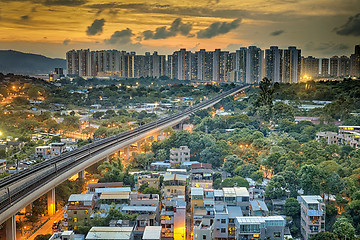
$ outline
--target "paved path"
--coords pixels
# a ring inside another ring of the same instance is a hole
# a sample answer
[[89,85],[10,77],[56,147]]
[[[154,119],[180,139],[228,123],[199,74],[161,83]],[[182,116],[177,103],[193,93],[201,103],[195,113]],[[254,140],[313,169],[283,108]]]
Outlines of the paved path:
[[58,221],[63,219],[64,210],[62,209],[60,210],[58,210],[51,218],[50,216],[50,220],[45,223],[44,225],[28,238],[26,239],[30,240],[34,240],[34,239],[37,235],[44,234],[53,234],[53,230],[52,228],[54,221]]

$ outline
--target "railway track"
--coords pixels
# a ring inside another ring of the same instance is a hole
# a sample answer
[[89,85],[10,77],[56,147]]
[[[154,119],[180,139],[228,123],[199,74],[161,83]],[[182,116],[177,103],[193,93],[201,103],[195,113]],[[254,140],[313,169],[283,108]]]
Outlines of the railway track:
[[212,105],[225,97],[240,91],[244,90],[249,87],[239,87],[239,86],[227,91],[221,93],[215,97],[188,108],[186,110],[144,125],[134,129],[92,143],[70,152],[65,153],[57,157],[34,165],[30,168],[19,173],[11,175],[0,180],[0,214],[9,208],[18,201],[28,194],[32,193],[36,189],[40,188],[58,176],[102,152],[110,148],[115,144],[127,141],[133,138],[179,119],[183,118],[199,110]]

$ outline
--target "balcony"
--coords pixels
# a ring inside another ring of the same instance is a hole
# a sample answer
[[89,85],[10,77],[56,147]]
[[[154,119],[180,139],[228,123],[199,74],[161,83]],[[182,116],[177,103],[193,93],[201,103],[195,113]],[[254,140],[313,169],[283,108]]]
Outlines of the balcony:
[[172,219],[168,220],[162,219],[161,222],[161,224],[172,224],[170,225],[174,224],[174,220]]
[[319,217],[323,216],[323,212],[324,214],[323,210],[307,210],[307,215],[310,216],[315,216]]

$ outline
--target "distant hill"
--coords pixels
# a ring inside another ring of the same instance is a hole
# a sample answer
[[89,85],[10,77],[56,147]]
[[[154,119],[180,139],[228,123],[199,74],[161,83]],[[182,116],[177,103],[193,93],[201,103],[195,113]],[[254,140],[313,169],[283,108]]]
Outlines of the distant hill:
[[0,50],[0,72],[4,73],[4,74],[8,73],[23,74],[27,75],[36,74],[45,74],[54,71],[54,68],[59,67],[65,68],[66,64],[66,60],[57,58],[49,58],[42,55],[27,53],[20,52],[11,50]]

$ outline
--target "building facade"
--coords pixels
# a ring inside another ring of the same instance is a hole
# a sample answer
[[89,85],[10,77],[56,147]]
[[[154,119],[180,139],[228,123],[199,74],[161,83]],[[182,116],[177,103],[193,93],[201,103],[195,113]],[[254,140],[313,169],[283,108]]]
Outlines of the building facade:
[[306,240],[320,232],[325,230],[325,215],[326,213],[325,208],[325,204],[321,196],[311,195],[304,196],[299,196],[298,201],[300,202],[301,212],[301,231],[302,237]]
[[190,149],[186,146],[179,146],[181,147],[177,148],[170,149],[170,162],[172,165],[181,164],[184,162],[186,162],[190,161]]

